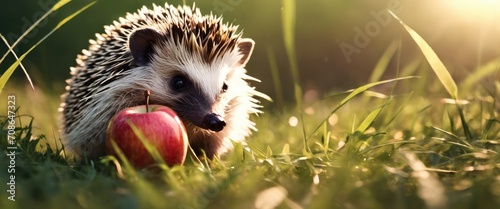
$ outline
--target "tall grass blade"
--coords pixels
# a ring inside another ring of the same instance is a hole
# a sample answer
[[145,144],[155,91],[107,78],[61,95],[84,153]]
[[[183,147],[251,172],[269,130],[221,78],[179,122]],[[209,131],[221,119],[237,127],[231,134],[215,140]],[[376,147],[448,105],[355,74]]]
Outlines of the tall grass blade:
[[450,130],[452,131],[450,132],[455,132],[456,129],[454,121],[454,118],[452,114],[451,115],[448,109],[447,111],[447,116],[448,116],[447,118],[450,125],[449,131]]
[[401,104],[400,108],[399,108],[394,112],[390,118],[386,119],[385,123],[387,126],[388,127],[392,124],[406,107],[408,107],[413,98],[414,93],[412,91],[408,96],[406,100],[403,102]]
[[496,123],[500,124],[500,120],[493,119],[489,119],[486,124],[481,137],[482,140],[486,140],[488,139],[488,135],[492,128],[495,123]]
[[[9,51],[12,53],[16,60],[20,59],[14,51],[12,47],[3,35],[0,34],[0,38],[2,39],[8,48],[8,52]],[[25,74],[32,89],[34,90],[34,86],[30,77],[27,71],[22,63],[23,62],[20,62],[20,66]]]
[[279,71],[278,66],[276,61],[276,57],[272,48],[268,47],[267,51],[270,68],[274,86],[276,94],[277,100],[276,99],[277,105],[278,106],[282,106],[284,103],[283,93],[282,89],[281,82],[279,75]]
[[330,113],[325,119],[323,119],[318,127],[314,129],[310,136],[307,138],[309,138],[317,131],[321,128],[322,124],[326,122],[331,115],[332,115],[343,106],[352,99],[356,96],[362,93],[375,86],[396,81],[410,79],[415,78],[419,78],[415,76],[406,76],[408,77],[404,77],[386,80],[381,81],[367,84],[357,88],[353,91],[340,102]]
[[474,70],[475,71],[469,74],[468,74],[466,79],[462,82],[462,86],[464,89],[468,89],[479,82],[484,78],[496,72],[500,72],[500,58],[498,58],[483,65]]
[[412,59],[412,60],[403,67],[401,71],[400,76],[406,76],[415,75],[415,73],[418,68],[422,62],[422,58],[423,57],[419,56]]
[[437,131],[447,135],[451,137],[455,140],[459,142],[463,143],[463,146],[468,148],[470,149],[474,149],[474,147],[467,141],[452,133],[443,129],[433,126],[429,126],[433,129],[437,130]]
[[294,91],[295,99],[299,108],[302,108],[302,90],[300,85],[298,65],[296,60],[295,43],[295,18],[296,14],[295,9],[295,0],[282,0],[283,7],[282,11],[282,15],[283,33],[284,43],[289,61],[291,71],[294,82]]
[[374,110],[363,120],[355,131],[356,132],[364,133],[371,125],[373,122],[381,112],[385,105]]
[[442,84],[453,99],[458,99],[458,89],[456,84],[447,69],[433,50],[427,43],[419,34],[406,24],[395,14],[392,11],[388,10],[389,13],[403,25],[406,30],[410,35],[416,43],[421,50],[426,59]]
[[129,125],[133,132],[141,142],[145,148],[154,160],[161,165],[164,165],[165,163],[164,159],[163,159],[158,151],[154,145],[149,142],[147,138],[137,126],[130,121],[127,121],[128,126]]
[[[23,40],[26,35],[27,35],[37,26],[45,19],[51,14],[63,6],[71,1],[72,0],[60,0],[49,10],[41,17],[35,22],[13,43],[11,47],[14,48],[18,45],[21,40]],[[9,52],[8,50],[2,57],[0,60],[0,63],[2,63],[4,59],[5,59]]]
[[396,40],[391,42],[391,43],[377,63],[369,79],[369,83],[378,82],[386,70],[389,63],[394,55],[394,54],[401,44],[401,40],[396,41]]
[[[138,190],[146,191],[152,195],[156,194],[156,192],[152,190],[151,186],[145,182],[145,181],[135,169],[122,151],[118,146],[114,140],[111,140],[111,144],[115,152],[118,156],[123,166],[119,167],[123,168],[127,175],[125,179],[129,184],[131,186]],[[137,194],[140,195],[144,193],[142,193]],[[118,175],[124,175],[122,174],[118,173],[120,174]]]
[[[132,177],[138,178],[137,177],[137,173],[134,168],[118,145],[116,144],[115,140],[111,140],[111,145],[114,151],[120,160],[120,166],[122,168],[124,168],[125,172]],[[122,167],[121,165],[122,163],[123,165]]]
[[462,108],[462,105],[458,104],[456,106],[459,113],[460,118],[463,128],[464,133],[468,141],[469,139],[469,141],[473,140],[473,136],[471,132],[470,131],[469,127],[465,118],[465,115]]
[[326,122],[324,123],[323,124],[323,152],[327,159],[329,159],[328,153],[330,144],[331,133],[332,132],[328,131],[328,123]]
[[302,89],[300,83],[300,77],[296,58],[295,45],[295,28],[296,6],[294,0],[282,0],[283,9],[282,10],[282,17],[283,33],[284,43],[286,50],[294,83],[294,94],[297,106],[300,112],[299,117],[302,129],[304,141],[304,153],[311,153],[307,144],[307,141],[305,127],[303,113],[303,108]]
[[[56,31],[65,24],[73,18],[97,2],[95,1],[90,3],[73,13],[62,20],[47,34],[43,37],[29,49],[17,60],[4,72],[0,78],[0,93],[1,93],[5,85],[10,77],[14,71],[20,64],[23,59],[35,48]],[[54,7],[58,6],[56,4]]]

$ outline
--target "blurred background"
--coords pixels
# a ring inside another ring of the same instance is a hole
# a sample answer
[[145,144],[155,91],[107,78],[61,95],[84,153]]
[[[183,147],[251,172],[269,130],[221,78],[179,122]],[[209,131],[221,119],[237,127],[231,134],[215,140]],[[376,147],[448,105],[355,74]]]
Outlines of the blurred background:
[[[296,59],[300,72],[301,85],[305,92],[311,92],[310,97],[320,98],[327,93],[346,90],[367,83],[371,73],[384,52],[395,41],[401,41],[400,65],[420,58],[421,54],[414,42],[400,24],[386,13],[384,9],[390,9],[415,30],[431,45],[456,80],[463,79],[472,71],[481,65],[500,58],[500,1],[488,0],[418,0],[297,0],[296,7],[295,47],[297,55]],[[281,2],[277,0],[211,0],[195,2],[204,14],[211,12],[224,16],[225,21],[239,25],[245,36],[256,40],[256,48],[247,67],[249,74],[263,80],[254,84],[258,89],[274,98],[279,95],[286,102],[293,101],[293,85],[289,61],[283,44]],[[101,0],[66,24],[52,35],[33,51],[23,62],[32,77],[38,93],[63,94],[65,85],[64,80],[69,78],[69,68],[75,65],[75,56],[88,47],[88,40],[94,38],[96,33],[102,33],[104,25],[110,24],[127,12],[134,12],[143,5],[151,7],[151,3],[164,4],[164,0],[144,0],[140,1],[124,0]],[[11,44],[30,26],[58,1],[56,0],[21,0],[19,1],[4,1],[0,14],[0,33],[4,35]],[[47,33],[63,19],[91,1],[81,0],[70,2],[45,20],[16,47],[15,51],[20,55]],[[22,71],[18,69],[14,74],[6,89],[13,91],[17,88],[23,88],[27,81]],[[385,73],[382,78],[393,78],[397,72],[397,58],[392,58]],[[278,69],[281,88],[276,88],[271,72],[273,64]],[[194,0],[170,0],[170,4],[177,5],[184,3],[193,5]],[[15,59],[10,56],[0,66],[3,72]],[[50,100],[52,110],[57,109],[59,100]],[[5,53],[8,49],[1,43],[0,52]],[[418,65],[428,67],[427,63],[423,61]],[[34,98],[22,98],[29,101]]]

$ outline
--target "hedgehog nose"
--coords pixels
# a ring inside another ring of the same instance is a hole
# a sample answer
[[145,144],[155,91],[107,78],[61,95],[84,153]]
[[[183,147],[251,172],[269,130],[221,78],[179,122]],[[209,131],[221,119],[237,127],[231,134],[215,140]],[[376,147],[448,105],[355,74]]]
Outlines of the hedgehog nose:
[[218,132],[222,130],[226,124],[226,123],[223,118],[219,115],[215,113],[210,113],[205,116],[203,120],[203,126],[208,129],[213,131]]

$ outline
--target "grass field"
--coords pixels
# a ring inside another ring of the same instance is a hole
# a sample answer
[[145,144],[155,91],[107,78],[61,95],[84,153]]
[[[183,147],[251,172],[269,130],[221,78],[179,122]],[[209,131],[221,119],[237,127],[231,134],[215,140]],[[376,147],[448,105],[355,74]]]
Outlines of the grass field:
[[[161,164],[138,171],[110,156],[94,162],[76,163],[66,155],[56,132],[58,95],[50,93],[34,93],[23,85],[9,85],[1,91],[0,144],[0,185],[0,208],[255,208],[432,208],[500,208],[500,81],[499,60],[479,66],[466,80],[455,83],[442,63],[419,35],[402,23],[422,51],[422,56],[407,64],[400,63],[397,77],[386,81],[380,79],[387,67],[381,64],[374,68],[370,82],[355,89],[333,93],[323,98],[309,98],[315,92],[303,92],[297,77],[300,69],[294,68],[293,22],[284,21],[284,37],[294,76],[296,103],[278,106],[274,103],[264,102],[264,114],[253,117],[258,129],[244,144],[235,144],[235,150],[220,158],[211,161],[188,158],[185,165],[170,168]],[[16,97],[16,116],[9,118],[8,105],[10,92]],[[285,1],[283,17],[293,20],[293,8],[288,7],[291,1]],[[390,55],[381,58],[379,63],[388,63],[388,59],[399,60],[399,50],[393,50]],[[15,168],[15,185],[10,183],[11,168]],[[15,186],[15,202],[8,190]],[[15,145],[8,145],[9,136],[15,137]],[[13,160],[10,147],[16,147]],[[496,78],[486,82],[487,77]]]

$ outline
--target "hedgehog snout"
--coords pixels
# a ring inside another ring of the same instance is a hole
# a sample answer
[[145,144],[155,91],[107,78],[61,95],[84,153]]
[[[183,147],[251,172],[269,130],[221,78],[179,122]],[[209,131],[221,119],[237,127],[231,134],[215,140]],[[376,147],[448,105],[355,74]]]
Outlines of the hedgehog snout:
[[222,117],[222,116],[219,115],[215,113],[209,113],[211,114],[207,114],[203,119],[202,124],[203,127],[202,128],[208,129],[212,131],[218,132],[222,130],[223,130],[224,126],[226,126],[226,123]]

